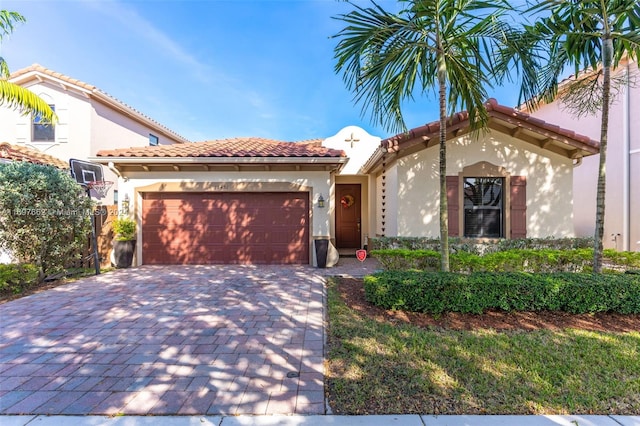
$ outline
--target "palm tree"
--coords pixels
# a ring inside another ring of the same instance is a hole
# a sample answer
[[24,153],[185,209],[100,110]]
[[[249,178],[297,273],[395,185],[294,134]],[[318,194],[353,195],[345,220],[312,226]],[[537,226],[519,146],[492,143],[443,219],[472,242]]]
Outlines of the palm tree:
[[511,29],[499,19],[510,10],[508,2],[501,0],[490,2],[478,0],[407,0],[402,2],[406,7],[397,14],[388,12],[373,1],[371,8],[354,5],[355,11],[335,17],[347,24],[335,37],[341,39],[335,48],[336,72],[342,72],[347,87],[355,93],[355,101],[363,106],[363,115],[370,109],[372,118],[391,132],[407,131],[401,110],[404,102],[432,90],[438,92],[440,125],[439,158],[441,266],[442,271],[449,271],[448,218],[446,188],[446,151],[447,115],[459,108],[468,110],[473,130],[484,128],[489,120],[484,104],[488,97],[486,91],[494,79],[506,75],[506,63],[492,63],[491,59],[502,45],[516,40]]
[[[567,67],[574,67],[578,84],[585,90],[569,90],[573,99],[570,103],[578,107],[578,113],[588,111],[592,105],[597,105],[601,110],[600,148],[596,208],[596,218],[593,266],[594,273],[601,273],[604,230],[606,159],[609,110],[611,99],[611,70],[616,68],[622,59],[640,59],[640,3],[636,0],[544,0],[531,8],[529,12],[549,14],[532,25],[525,27],[528,33],[537,39],[539,49],[544,49],[548,54],[548,61],[536,81],[532,80],[527,83],[538,85],[541,95],[533,99],[532,106],[542,101],[549,102],[557,96],[558,79]],[[581,77],[580,71],[585,68],[590,69],[591,73],[586,79]],[[595,97],[601,97],[597,103],[592,102]],[[576,103],[576,95],[580,99]],[[534,90],[531,85],[528,90]]]
[[[18,85],[8,81],[10,74],[8,66],[4,58],[0,56],[0,105],[5,105],[10,108],[19,109],[24,114],[33,114],[38,115],[43,123],[55,123],[57,118],[54,112],[48,104],[34,93]],[[5,36],[12,33],[16,23],[22,23],[26,21],[24,17],[18,13],[5,10],[0,10],[0,43]]]

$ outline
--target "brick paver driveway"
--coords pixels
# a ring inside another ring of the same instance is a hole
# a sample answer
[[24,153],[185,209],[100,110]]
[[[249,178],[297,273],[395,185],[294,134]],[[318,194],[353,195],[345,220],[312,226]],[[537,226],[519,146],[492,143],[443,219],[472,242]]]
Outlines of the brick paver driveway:
[[172,266],[168,267],[143,267],[103,274],[0,305],[0,414],[218,414],[325,413],[323,377],[323,308],[324,278],[312,267],[278,266]]

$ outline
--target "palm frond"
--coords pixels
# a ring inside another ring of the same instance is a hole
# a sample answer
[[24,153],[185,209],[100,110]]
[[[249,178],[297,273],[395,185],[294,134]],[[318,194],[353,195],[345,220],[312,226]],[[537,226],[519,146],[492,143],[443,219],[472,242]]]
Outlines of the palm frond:
[[[354,6],[353,12],[335,17],[346,24],[345,28],[333,37],[340,39],[335,49],[335,71],[342,74],[346,85],[354,94],[354,101],[362,106],[363,115],[370,114],[372,119],[388,130],[399,132],[407,130],[401,110],[404,103],[413,100],[415,95],[437,90],[438,58],[443,58],[449,109],[460,108],[475,112],[483,107],[487,91],[498,74],[492,59],[494,52],[514,30],[502,22],[501,17],[512,8],[506,0],[491,2],[479,0],[407,0],[405,9],[397,14],[390,13],[374,2],[370,7]],[[480,112],[476,124],[483,125],[487,123]],[[500,71],[504,75],[507,71],[502,67]]]
[[6,62],[3,57],[0,56],[0,79],[8,79],[10,76],[10,71]]
[[40,116],[43,124],[48,123],[55,124],[57,121],[57,116],[48,104],[34,93],[27,89],[10,82],[5,79],[0,79],[0,104],[20,111],[23,115],[34,114]]
[[13,30],[16,23],[23,23],[27,20],[20,14],[16,12],[4,10],[0,10],[0,40],[2,40],[3,36],[10,34]]

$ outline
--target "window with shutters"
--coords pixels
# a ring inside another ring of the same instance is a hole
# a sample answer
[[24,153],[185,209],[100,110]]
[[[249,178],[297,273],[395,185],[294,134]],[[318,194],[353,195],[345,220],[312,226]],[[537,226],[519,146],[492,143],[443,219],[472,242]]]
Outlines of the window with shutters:
[[447,193],[449,236],[477,238],[527,238],[527,181],[526,176],[511,175],[504,167],[498,166],[482,161],[465,167],[457,176],[446,176]]
[[500,238],[504,237],[505,230],[504,221],[504,209],[505,205],[504,200],[504,195],[505,179],[501,177],[464,177],[463,182],[464,237]]

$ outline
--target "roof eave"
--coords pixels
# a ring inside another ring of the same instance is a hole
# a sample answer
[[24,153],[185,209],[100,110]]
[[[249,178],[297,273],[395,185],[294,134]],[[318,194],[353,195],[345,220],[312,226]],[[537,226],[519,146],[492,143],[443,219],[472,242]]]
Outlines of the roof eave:
[[71,89],[80,93],[88,97],[92,92],[92,90],[74,83],[60,79],[60,78],[44,73],[38,70],[30,70],[28,72],[9,78],[9,82],[19,85],[27,83],[33,80],[37,82],[42,82],[46,79],[54,84],[59,86],[64,90],[69,90]]
[[348,161],[348,157],[128,157],[106,156],[89,157],[89,161],[105,164],[110,162],[127,164],[140,163],[174,164],[178,163],[191,164],[216,164],[251,163],[262,164],[266,163],[283,164],[310,163],[320,163],[324,164],[331,163],[342,164]]
[[380,161],[386,152],[386,150],[380,146],[374,152],[371,156],[359,170],[358,173],[361,174],[368,174],[372,171],[378,167]]

